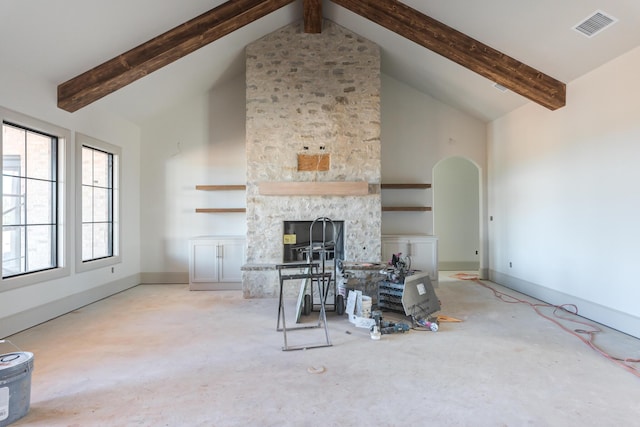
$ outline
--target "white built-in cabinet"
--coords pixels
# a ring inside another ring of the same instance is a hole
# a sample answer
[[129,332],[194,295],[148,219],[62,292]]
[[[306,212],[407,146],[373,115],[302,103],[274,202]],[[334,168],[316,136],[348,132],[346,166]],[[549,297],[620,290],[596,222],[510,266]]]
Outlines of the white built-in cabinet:
[[409,256],[411,260],[411,269],[428,273],[432,282],[436,285],[438,281],[438,240],[436,236],[424,235],[382,235],[382,253],[383,261],[387,262],[391,259],[393,254],[401,253],[403,257]]
[[245,236],[203,236],[190,239],[189,244],[189,290],[222,290],[241,289],[242,275],[241,268],[245,261]]

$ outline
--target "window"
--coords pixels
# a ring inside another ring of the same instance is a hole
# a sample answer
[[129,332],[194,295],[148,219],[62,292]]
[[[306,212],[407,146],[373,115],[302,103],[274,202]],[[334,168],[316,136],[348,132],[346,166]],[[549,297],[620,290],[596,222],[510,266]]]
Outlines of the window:
[[113,154],[87,146],[82,146],[82,262],[95,260],[113,255]]
[[56,152],[58,141],[57,137],[45,134],[4,121],[3,131],[3,278],[58,267],[57,246],[57,159]]
[[68,274],[65,219],[66,213],[66,176],[65,159],[66,145],[69,139],[68,131],[28,117],[0,108],[0,116],[2,127],[1,141],[2,159],[2,267],[1,290],[52,279]]
[[78,257],[77,270],[85,270],[112,264],[119,261],[119,233],[118,226],[119,204],[118,192],[120,151],[117,147],[78,133],[76,138],[78,158],[78,175],[79,189],[78,193],[81,199],[78,203],[79,208],[78,217],[82,219],[79,231]]

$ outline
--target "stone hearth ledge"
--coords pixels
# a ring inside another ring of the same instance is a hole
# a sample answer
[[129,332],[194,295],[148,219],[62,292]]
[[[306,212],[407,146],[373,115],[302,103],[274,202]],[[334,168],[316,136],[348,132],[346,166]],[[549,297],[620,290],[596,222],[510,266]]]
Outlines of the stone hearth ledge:
[[241,267],[241,271],[265,271],[274,270],[277,264],[263,263],[265,264],[258,263],[254,263],[256,264],[245,264]]
[[[279,280],[277,271],[275,263],[247,263],[241,267],[243,274],[243,298],[262,298],[277,297],[279,292]],[[362,290],[364,294],[372,297],[373,301],[377,303],[377,290],[378,284],[382,279],[381,271],[387,267],[386,263],[372,262],[356,262],[342,261],[343,271],[347,274],[346,289]],[[292,298],[298,296],[300,282],[292,282],[283,288],[284,298]],[[327,261],[325,265],[325,271],[333,271],[333,261]],[[333,286],[329,296],[333,296]]]
[[[347,271],[352,270],[381,270],[386,268],[388,264],[377,262],[356,262],[342,261],[343,270]],[[276,270],[276,265],[288,264],[286,263],[246,263],[241,268],[242,271],[272,271]],[[333,269],[333,261],[332,260],[325,262],[325,269]],[[298,262],[290,264],[299,264]]]

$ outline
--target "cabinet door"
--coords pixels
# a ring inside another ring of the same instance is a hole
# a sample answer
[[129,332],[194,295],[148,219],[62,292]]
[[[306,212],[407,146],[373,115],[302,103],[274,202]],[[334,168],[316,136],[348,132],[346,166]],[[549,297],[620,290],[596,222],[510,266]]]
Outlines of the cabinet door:
[[382,236],[382,254],[384,262],[388,262],[391,258],[393,254],[400,253],[402,257],[410,256],[411,261],[411,269],[418,270],[428,273],[432,282],[438,282],[438,260],[437,237],[433,236],[393,235]]
[[241,282],[242,280],[241,268],[244,263],[245,255],[244,249],[245,245],[244,240],[224,240],[219,241],[218,254],[219,269],[218,276],[218,282]]
[[381,244],[382,256],[382,260],[385,264],[392,260],[392,255],[400,253],[403,254],[400,256],[404,257],[408,255],[408,250],[409,248],[407,239],[397,238],[389,238],[383,237]]
[[204,240],[192,242],[191,247],[190,278],[191,282],[218,282],[218,264],[217,251],[218,245],[216,241],[208,241]]
[[412,263],[411,265],[412,269],[419,270],[428,273],[432,281],[438,281],[437,239],[424,238],[426,239],[411,239],[410,244],[410,254]]

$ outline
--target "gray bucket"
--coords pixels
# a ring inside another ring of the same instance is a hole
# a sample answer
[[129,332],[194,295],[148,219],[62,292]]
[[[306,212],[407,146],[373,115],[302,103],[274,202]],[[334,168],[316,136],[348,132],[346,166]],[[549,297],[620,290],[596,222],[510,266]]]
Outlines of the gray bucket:
[[31,374],[33,370],[33,354],[29,352],[15,352],[0,355],[0,427],[4,427],[25,416],[29,409],[30,403],[31,379]]

